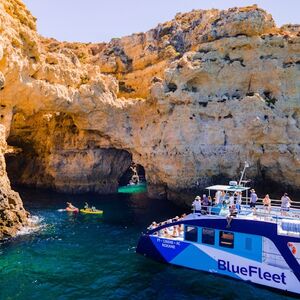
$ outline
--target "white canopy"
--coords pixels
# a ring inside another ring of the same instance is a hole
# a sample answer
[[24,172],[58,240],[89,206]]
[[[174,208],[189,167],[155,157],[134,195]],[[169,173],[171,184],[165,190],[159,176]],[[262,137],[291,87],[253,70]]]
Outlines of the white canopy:
[[205,188],[209,190],[223,191],[240,192],[242,192],[250,189],[250,187],[238,186],[221,185],[213,185]]

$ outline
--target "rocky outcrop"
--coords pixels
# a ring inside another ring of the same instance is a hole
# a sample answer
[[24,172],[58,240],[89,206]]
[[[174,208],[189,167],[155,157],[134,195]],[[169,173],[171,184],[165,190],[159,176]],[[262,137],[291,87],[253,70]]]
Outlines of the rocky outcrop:
[[11,189],[10,182],[7,176],[6,169],[5,159],[4,157],[5,153],[9,152],[5,139],[5,130],[4,126],[0,125],[0,240],[6,237],[10,237],[15,235],[20,229],[27,225],[28,219],[28,213],[24,210],[21,198],[20,198],[19,194]]
[[101,192],[114,192],[118,181],[132,160],[144,167],[150,187],[148,194],[178,200],[178,193],[208,183],[216,177],[237,178],[245,160],[250,162],[249,176],[260,179],[270,179],[299,188],[300,114],[299,96],[300,92],[300,34],[297,26],[288,25],[277,29],[271,16],[255,6],[229,9],[225,11],[213,10],[207,11],[197,10],[184,14],[178,14],[172,21],[159,25],[149,32],[137,34],[99,44],[64,43],[41,37],[36,33],[34,19],[19,0],[4,0],[0,6],[0,28],[2,32],[0,70],[2,74],[0,81],[1,122],[6,126],[8,142],[23,149],[17,160],[10,159],[7,165],[14,182],[72,192],[94,191]]

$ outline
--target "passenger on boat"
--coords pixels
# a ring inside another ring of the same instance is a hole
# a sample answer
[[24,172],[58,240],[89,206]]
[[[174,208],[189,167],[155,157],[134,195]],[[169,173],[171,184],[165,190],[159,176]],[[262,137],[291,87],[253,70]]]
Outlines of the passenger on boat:
[[167,238],[171,238],[172,236],[172,232],[170,232],[169,228],[164,228],[163,231],[163,237]]
[[250,208],[252,208],[254,212],[255,215],[256,212],[256,202],[258,198],[256,193],[254,189],[251,189],[250,200]]
[[241,211],[242,197],[242,192],[238,192],[234,193],[236,194],[236,207],[239,213]]
[[179,216],[175,216],[172,221],[173,222],[177,222],[179,220]]
[[227,217],[226,216],[227,221],[227,225],[226,228],[230,228],[231,223],[233,218],[237,216],[238,212],[235,204],[231,205],[229,207],[229,213]]
[[226,194],[224,191],[221,191],[220,202],[221,204],[226,206],[225,200]]
[[290,198],[289,198],[287,193],[283,193],[285,194],[281,197],[281,214],[283,215],[287,215],[288,210],[289,211],[291,205],[291,201],[292,202]]
[[234,197],[233,193],[230,193],[229,200],[229,204],[230,206],[234,205]]
[[209,204],[207,205],[212,206],[213,204],[212,197],[210,196],[208,196],[208,202]]
[[157,226],[157,224],[154,220],[148,228],[148,230],[151,230],[156,228]]
[[176,237],[174,238],[179,237],[179,233],[178,226],[173,226],[173,228],[172,237]]
[[220,202],[220,200],[222,193],[219,189],[215,194],[215,205],[218,205]]
[[201,213],[201,198],[200,196],[196,196],[196,197],[192,204],[194,213]]
[[89,206],[87,202],[85,202],[84,209],[89,209]]
[[209,200],[207,196],[205,195],[207,194],[203,194],[202,205],[202,209],[204,214],[207,213],[209,204]]
[[270,215],[271,207],[271,200],[269,196],[269,194],[266,194],[263,200],[263,205],[266,213],[267,211]]

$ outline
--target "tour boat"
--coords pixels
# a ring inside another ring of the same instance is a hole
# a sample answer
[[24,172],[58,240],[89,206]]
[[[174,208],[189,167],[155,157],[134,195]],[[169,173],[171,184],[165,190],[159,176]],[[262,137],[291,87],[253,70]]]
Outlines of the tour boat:
[[[264,286],[300,295],[300,209],[291,207],[289,211],[283,213],[279,207],[273,206],[267,213],[262,205],[256,205],[256,211],[249,208],[247,195],[243,200],[239,213],[228,222],[228,206],[225,202],[221,207],[209,207],[199,213],[193,212],[181,218],[166,221],[142,234],[139,240],[136,252],[159,261],[185,267],[227,276],[237,279],[247,281]],[[247,194],[250,187],[238,185],[219,185],[207,187],[208,191],[242,192]]]

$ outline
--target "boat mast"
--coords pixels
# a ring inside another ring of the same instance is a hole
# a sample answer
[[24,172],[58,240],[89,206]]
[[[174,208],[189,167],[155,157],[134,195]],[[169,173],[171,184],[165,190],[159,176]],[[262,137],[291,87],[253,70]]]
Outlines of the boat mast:
[[242,171],[240,179],[238,185],[240,186],[242,182],[245,172],[246,168],[250,167],[249,166],[248,162],[246,161],[245,160],[243,171]]

